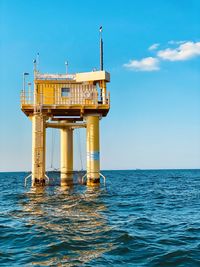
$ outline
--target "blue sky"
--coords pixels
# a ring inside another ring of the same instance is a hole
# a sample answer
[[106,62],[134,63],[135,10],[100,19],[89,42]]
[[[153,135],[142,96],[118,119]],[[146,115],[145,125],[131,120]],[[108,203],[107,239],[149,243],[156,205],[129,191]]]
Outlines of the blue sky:
[[[36,54],[40,52],[40,68],[42,72],[63,73],[65,69],[64,61],[69,60],[69,71],[73,73],[91,70],[99,65],[99,35],[98,26],[103,25],[103,32],[105,56],[105,69],[111,73],[111,82],[108,87],[111,93],[111,109],[109,115],[101,121],[101,169],[129,169],[140,168],[144,169],[169,168],[200,168],[200,15],[200,0],[187,0],[150,1],[146,0],[122,1],[94,1],[11,0],[0,0],[0,98],[0,118],[1,122],[0,139],[0,171],[31,170],[31,123],[20,110],[19,96],[22,85],[22,73],[26,71],[31,73],[33,69],[32,62]],[[55,130],[55,143],[54,166],[59,167],[59,131]],[[47,166],[50,166],[52,138],[52,131],[48,130]],[[80,168],[79,150],[77,145],[78,133],[75,132],[75,168]],[[81,144],[82,154],[85,155],[85,131],[81,130]]]

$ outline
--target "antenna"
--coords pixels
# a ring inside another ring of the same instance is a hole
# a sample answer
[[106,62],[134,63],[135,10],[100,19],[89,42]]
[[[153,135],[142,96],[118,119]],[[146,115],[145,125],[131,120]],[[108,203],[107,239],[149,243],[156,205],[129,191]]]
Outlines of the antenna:
[[36,58],[37,65],[37,69],[39,72],[39,51],[37,54],[37,60]]
[[102,33],[103,29],[101,25],[99,29],[100,35],[100,69],[102,72],[103,68],[103,44]]
[[65,61],[66,70],[66,74],[68,74],[68,64],[69,66],[68,61]]
[[37,66],[36,59],[33,60],[34,68],[34,74],[37,70]]

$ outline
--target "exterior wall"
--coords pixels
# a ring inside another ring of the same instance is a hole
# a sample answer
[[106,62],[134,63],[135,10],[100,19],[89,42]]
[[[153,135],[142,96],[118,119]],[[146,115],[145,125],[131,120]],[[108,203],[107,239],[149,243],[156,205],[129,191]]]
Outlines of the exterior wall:
[[[90,104],[97,104],[98,102],[98,94],[96,86],[92,84],[86,84],[60,83],[62,84],[56,83],[37,83],[36,85],[37,99],[37,104],[50,105],[67,104],[71,105],[72,104],[83,104],[81,105]],[[67,95],[62,95],[62,88],[70,89],[70,93]]]

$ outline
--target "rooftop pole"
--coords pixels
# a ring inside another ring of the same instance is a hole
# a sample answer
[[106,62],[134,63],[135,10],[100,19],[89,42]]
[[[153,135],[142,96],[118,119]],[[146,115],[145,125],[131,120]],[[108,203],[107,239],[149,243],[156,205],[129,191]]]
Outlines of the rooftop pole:
[[25,92],[26,87],[25,76],[29,75],[29,73],[25,72],[23,74],[23,92]]
[[66,62],[65,60],[66,73],[67,75],[68,73],[68,65],[69,65],[67,60]]
[[36,62],[37,66],[37,70],[39,73],[39,58],[40,56],[38,51],[37,56]]

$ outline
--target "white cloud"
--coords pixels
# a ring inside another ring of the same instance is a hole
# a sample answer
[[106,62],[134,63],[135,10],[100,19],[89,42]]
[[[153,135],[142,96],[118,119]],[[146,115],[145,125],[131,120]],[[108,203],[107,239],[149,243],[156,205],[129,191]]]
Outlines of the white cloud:
[[167,48],[168,49],[158,51],[157,56],[162,59],[164,60],[175,61],[182,61],[190,59],[195,57],[200,56],[200,42],[195,42],[190,41],[183,43],[175,49]]
[[122,65],[128,69],[136,71],[154,71],[159,70],[159,60],[156,58],[151,57],[147,57],[140,60],[130,60],[129,63]]
[[[156,51],[156,57],[148,57],[137,60],[133,59],[122,66],[130,70],[137,71],[153,71],[160,70],[160,63],[164,60],[176,62],[174,61],[183,61],[191,59],[200,56],[200,42],[186,41],[176,41],[172,40],[168,42],[169,47],[165,49],[161,50],[161,49]],[[155,43],[149,47],[148,50],[156,50],[160,45],[159,43]]]
[[179,44],[186,43],[186,41],[177,41],[171,40],[167,43],[171,45]]
[[159,46],[161,44],[158,43],[156,43],[152,45],[147,49],[151,51],[153,50],[156,50]]

